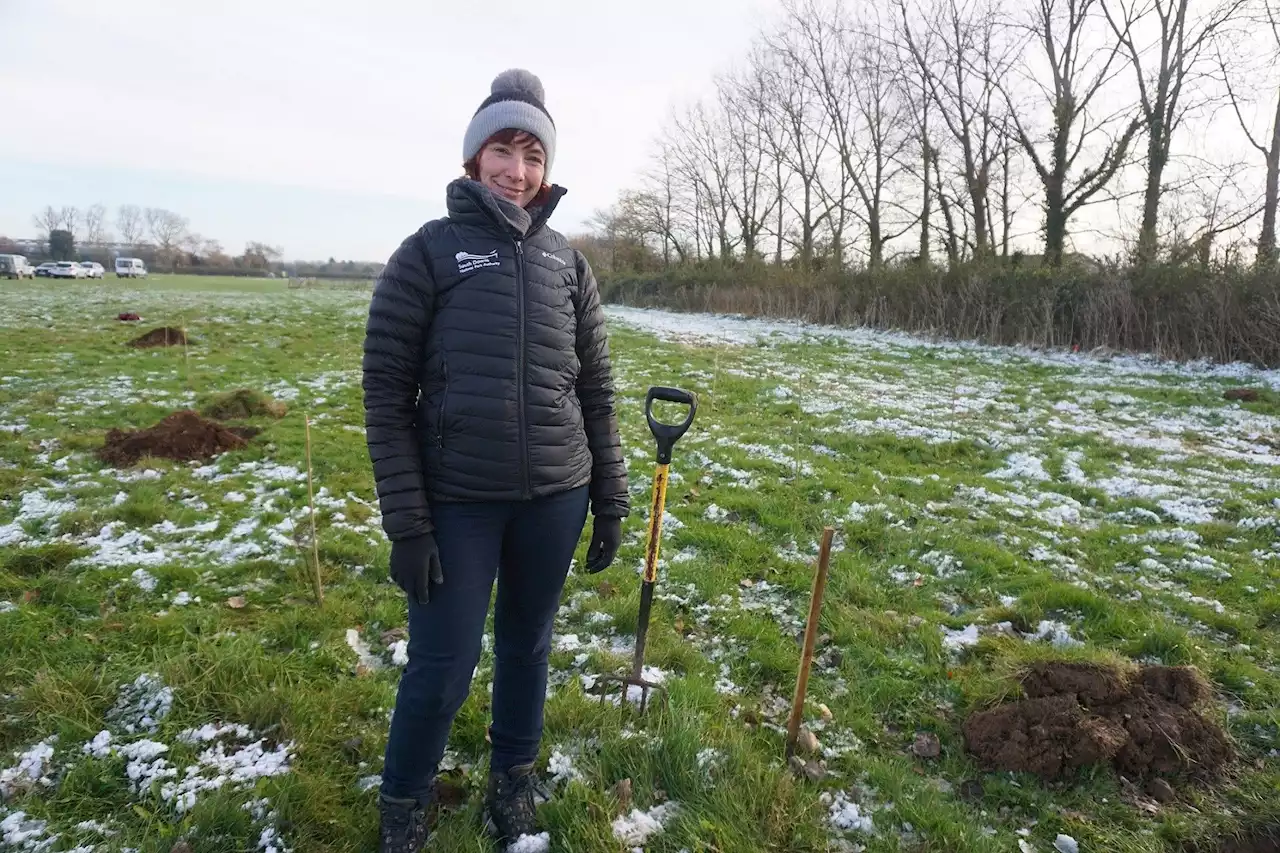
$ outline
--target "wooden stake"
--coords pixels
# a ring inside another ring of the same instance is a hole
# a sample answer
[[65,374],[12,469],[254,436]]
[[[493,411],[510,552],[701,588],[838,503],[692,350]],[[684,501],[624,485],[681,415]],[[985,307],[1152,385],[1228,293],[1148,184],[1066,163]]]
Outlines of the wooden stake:
[[801,664],[787,728],[786,756],[788,760],[795,754],[803,708],[819,622],[819,618],[828,575],[830,551],[834,530],[828,526],[824,528],[817,568],[812,587],[810,607],[806,626]]
[[306,434],[306,454],[308,491],[311,527],[314,575],[313,580],[314,592],[318,606],[323,606],[323,594],[318,555],[318,537],[316,525],[312,479],[311,446],[309,423],[309,414],[304,413],[304,419]]

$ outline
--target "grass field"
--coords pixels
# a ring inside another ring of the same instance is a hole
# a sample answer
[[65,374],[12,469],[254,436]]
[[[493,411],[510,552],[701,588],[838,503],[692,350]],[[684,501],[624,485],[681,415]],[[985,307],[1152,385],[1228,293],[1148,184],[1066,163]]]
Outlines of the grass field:
[[[1168,852],[1280,820],[1280,374],[935,343],[901,336],[613,308],[608,315],[634,507],[617,563],[601,576],[571,575],[558,621],[543,759],[553,797],[540,814],[556,851],[1052,851],[1069,835],[1081,851]],[[368,292],[160,276],[144,283],[0,282],[0,851],[205,851],[351,851],[375,849],[376,786],[403,648],[404,596],[386,580],[386,555],[363,436],[359,362]],[[960,735],[967,715],[1017,693],[1015,673],[1043,659],[1195,664],[1214,687],[1212,711],[1240,752],[1228,778],[1207,786],[1171,779],[1177,800],[1157,803],[1099,765],[1050,783],[1028,774],[983,771]],[[681,385],[701,395],[699,419],[676,450],[648,660],[671,686],[671,710],[640,718],[591,695],[595,674],[622,671],[633,641],[653,449],[641,408],[649,384]],[[252,419],[263,431],[244,448],[195,465],[148,458],[129,468],[111,468],[95,457],[109,428],[146,428],[171,412],[241,387],[263,392],[289,407],[285,417]],[[781,755],[817,541],[825,524],[838,532],[805,721],[818,737],[828,776],[816,782],[793,777]],[[446,765],[470,798],[442,814],[430,850],[491,850],[479,829],[491,660],[486,648],[473,691],[455,726]],[[324,605],[311,597],[304,417],[310,415]],[[160,325],[185,327],[190,345],[139,351],[123,343]],[[1240,385],[1263,389],[1256,402],[1226,402],[1223,391]],[[919,734],[938,737],[937,758],[912,753]],[[632,780],[632,803],[619,802],[621,779]]]

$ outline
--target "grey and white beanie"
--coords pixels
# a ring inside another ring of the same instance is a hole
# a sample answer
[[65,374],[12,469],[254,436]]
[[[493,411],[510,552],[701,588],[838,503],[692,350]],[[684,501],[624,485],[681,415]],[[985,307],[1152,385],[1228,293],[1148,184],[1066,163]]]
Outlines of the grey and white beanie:
[[549,177],[555,154],[555,125],[544,104],[545,94],[541,81],[535,74],[523,69],[510,69],[497,75],[491,85],[491,93],[477,109],[466,130],[463,145],[463,163],[478,155],[487,138],[504,129],[524,130],[538,138],[546,152],[545,174]]

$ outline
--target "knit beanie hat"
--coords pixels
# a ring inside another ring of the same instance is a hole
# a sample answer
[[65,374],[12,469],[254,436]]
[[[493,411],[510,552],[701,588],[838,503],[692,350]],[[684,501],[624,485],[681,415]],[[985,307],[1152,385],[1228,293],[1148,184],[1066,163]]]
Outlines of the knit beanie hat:
[[549,177],[555,153],[555,125],[544,104],[545,94],[542,84],[537,76],[524,69],[510,69],[497,75],[491,85],[491,93],[477,109],[466,130],[463,145],[463,162],[469,161],[479,153],[486,140],[495,133],[505,129],[515,129],[527,132],[538,138],[546,152],[545,174]]

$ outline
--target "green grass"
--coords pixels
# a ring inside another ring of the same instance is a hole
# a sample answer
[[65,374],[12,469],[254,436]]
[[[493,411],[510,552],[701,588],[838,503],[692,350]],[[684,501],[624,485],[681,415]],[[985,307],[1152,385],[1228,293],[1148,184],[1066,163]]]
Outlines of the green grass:
[[[610,332],[634,508],[616,564],[601,576],[571,575],[557,626],[542,759],[570,753],[582,779],[561,785],[540,813],[556,851],[624,851],[612,832],[618,780],[632,779],[635,808],[675,800],[679,813],[643,846],[652,851],[828,851],[838,836],[872,851],[1007,851],[1023,837],[1045,851],[1059,832],[1075,836],[1083,850],[1156,853],[1280,818],[1280,615],[1276,468],[1232,440],[1251,430],[1276,435],[1274,396],[1240,406],[1221,399],[1229,381],[1185,373],[1127,374],[969,348],[919,348],[894,339],[774,341],[755,346],[680,343],[613,321]],[[375,846],[376,792],[356,784],[379,770],[399,672],[381,635],[406,624],[403,595],[389,583],[363,429],[359,368],[367,291],[289,290],[283,282],[156,277],[142,284],[7,283],[0,338],[0,536],[16,537],[0,554],[0,694],[0,765],[54,734],[54,783],[0,803],[0,818],[19,810],[63,835],[50,849],[169,851],[180,837],[199,850],[254,850],[265,827],[275,828],[292,851],[365,851]],[[983,772],[965,751],[960,727],[968,713],[1013,695],[1017,667],[1048,656],[1198,665],[1217,689],[1217,711],[1242,753],[1230,782],[1210,789],[1179,785],[1180,802],[1151,814],[1134,806],[1111,770],[1091,768],[1062,783]],[[654,453],[641,406],[649,384],[675,384],[700,393],[699,419],[676,451],[667,509],[682,525],[667,532],[646,660],[670,677],[671,708],[643,717],[592,700],[580,677],[622,670],[638,611],[640,559]],[[146,736],[163,743],[180,774],[205,748],[180,742],[178,732],[212,722],[237,723],[290,748],[289,772],[202,794],[183,812],[157,790],[131,791],[123,757],[88,758],[80,747],[105,727],[120,745]],[[195,408],[242,388],[282,401],[288,411],[235,419],[263,432],[208,466],[145,459],[122,476],[94,456],[109,428],[145,428],[176,408]],[[797,633],[807,611],[815,546],[826,524],[838,532],[805,718],[832,752],[823,783],[800,782],[786,770],[779,731],[799,667]],[[471,797],[462,809],[443,813],[431,850],[492,850],[479,829],[492,658],[487,651],[449,743]],[[173,691],[172,709],[152,733],[127,734],[108,719],[121,685],[153,672]],[[992,635],[960,654],[944,647],[941,629],[1006,622],[1028,634],[1043,620],[1064,624],[1079,648]],[[310,417],[324,607],[314,605],[310,585],[304,417]],[[821,795],[858,791],[875,833],[835,833]],[[188,347],[134,351],[123,342],[161,324],[187,328]],[[1003,476],[1015,452],[1035,455],[1049,480]],[[384,665],[359,672],[345,633],[354,627]],[[909,753],[917,730],[939,735],[942,757],[926,762]],[[1179,523],[1173,514],[1194,511],[1207,499],[1210,519]],[[74,827],[87,819],[110,825],[110,839]],[[960,795],[974,779],[983,785],[979,800]],[[113,319],[128,309],[145,317],[138,325]],[[265,797],[262,817],[243,807]]]

